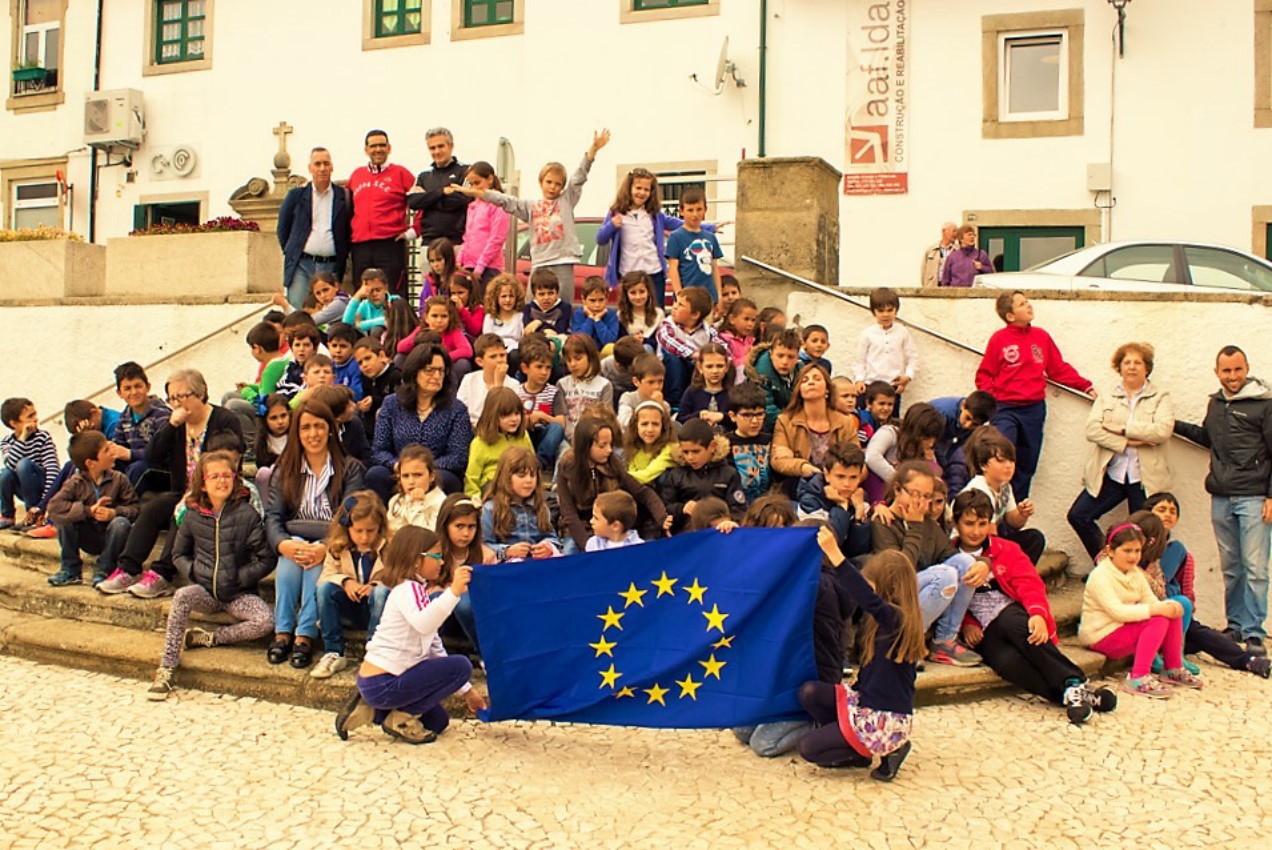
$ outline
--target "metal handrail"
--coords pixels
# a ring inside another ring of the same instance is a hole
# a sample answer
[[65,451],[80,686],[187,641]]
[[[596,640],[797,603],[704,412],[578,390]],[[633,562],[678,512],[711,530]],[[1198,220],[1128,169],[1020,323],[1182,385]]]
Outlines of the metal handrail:
[[[740,260],[768,272],[800,284],[810,289],[830,296],[864,310],[870,310],[868,302],[863,303],[840,291],[792,273],[743,254]],[[902,319],[898,315],[896,322],[937,339],[961,350],[983,357],[985,352],[973,346],[921,325]],[[1094,399],[1086,394],[1047,378],[1047,384],[1075,397],[1085,400],[1089,404],[1093,404]],[[1209,452],[1208,448],[1176,432],[1173,438]]]
[[[143,369],[148,373],[154,368],[183,354],[193,348],[201,344],[260,313],[268,311],[272,306],[272,301],[255,308],[250,312],[239,318],[227,323],[172,352],[148,364],[143,364]],[[91,400],[114,390],[116,386],[112,383],[104,386],[83,397],[87,400]],[[59,411],[40,420],[41,425],[61,419],[63,414]]]

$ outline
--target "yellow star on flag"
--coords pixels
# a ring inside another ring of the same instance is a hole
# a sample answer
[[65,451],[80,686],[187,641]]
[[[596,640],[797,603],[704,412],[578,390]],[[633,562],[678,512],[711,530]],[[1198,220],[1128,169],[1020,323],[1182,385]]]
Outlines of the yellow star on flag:
[[624,608],[630,607],[631,604],[636,604],[643,608],[643,597],[648,591],[638,590],[634,583],[630,583],[628,590],[619,594],[626,602]]
[[703,595],[709,588],[700,585],[697,578],[695,577],[693,584],[684,588],[689,596],[688,603],[696,601],[705,606]]
[[612,626],[622,631],[621,620],[624,614],[613,610],[612,606],[607,606],[607,612],[601,615],[597,615],[598,618],[603,620],[605,624],[603,628],[603,632]]
[[736,636],[726,636],[728,637],[723,637],[712,646],[713,649],[732,648],[732,642]]
[[708,620],[707,632],[714,628],[719,629],[722,635],[724,634],[724,621],[729,615],[718,610],[718,605],[713,604],[713,608],[711,612],[703,611],[703,616]]
[[613,658],[612,649],[618,644],[615,642],[610,642],[606,640],[603,633],[598,643],[588,643],[590,647],[596,650],[596,657],[600,657],[603,654]]
[[659,589],[656,598],[661,598],[662,595],[670,595],[674,596],[673,588],[678,580],[670,577],[669,579],[664,569],[659,580],[655,580],[650,583]]
[[642,689],[649,697],[647,705],[657,702],[666,707],[664,698],[670,689],[660,687],[656,682],[651,689]]
[[679,697],[683,698],[687,696],[696,701],[696,690],[702,686],[703,682],[693,682],[691,674],[687,674],[686,679],[682,681],[676,681],[676,683],[681,689]]
[[597,671],[602,678],[601,688],[607,687],[614,688],[616,685],[617,679],[623,675],[622,673],[617,671],[612,662],[608,670]]
[[634,697],[634,692],[632,688],[626,686],[614,695],[617,700],[625,697]]
[[705,668],[704,678],[714,675],[719,681],[720,677],[720,671],[727,662],[718,661],[713,653],[708,661],[697,662]]

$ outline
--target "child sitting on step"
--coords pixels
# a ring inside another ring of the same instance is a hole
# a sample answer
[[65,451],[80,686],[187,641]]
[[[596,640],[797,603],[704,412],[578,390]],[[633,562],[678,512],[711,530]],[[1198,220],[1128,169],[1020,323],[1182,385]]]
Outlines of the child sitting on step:
[[[256,593],[257,584],[275,568],[276,556],[266,537],[262,516],[251,506],[248,492],[238,472],[238,458],[229,452],[212,451],[201,454],[191,480],[186,513],[176,533],[172,558],[177,571],[191,583],[175,592],[167,621],[164,653],[146,698],[153,701],[165,700],[172,689],[172,677],[183,650],[229,644],[262,638],[273,630],[273,616],[269,605]],[[192,611],[206,614],[225,610],[239,622],[210,631],[200,628],[186,629]]]

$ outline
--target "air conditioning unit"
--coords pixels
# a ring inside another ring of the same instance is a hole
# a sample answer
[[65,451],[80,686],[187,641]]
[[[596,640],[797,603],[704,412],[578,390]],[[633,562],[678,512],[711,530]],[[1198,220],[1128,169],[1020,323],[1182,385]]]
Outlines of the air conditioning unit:
[[112,148],[119,147],[137,149],[141,146],[145,132],[144,107],[142,91],[133,89],[114,90],[93,92],[86,96],[84,123],[84,139],[86,144],[98,148]]

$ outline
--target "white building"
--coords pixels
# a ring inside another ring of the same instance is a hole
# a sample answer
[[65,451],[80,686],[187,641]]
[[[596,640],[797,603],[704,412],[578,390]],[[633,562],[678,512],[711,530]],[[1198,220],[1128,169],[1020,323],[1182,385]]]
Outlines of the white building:
[[[0,203],[5,227],[55,222],[103,241],[152,218],[229,215],[228,196],[252,176],[267,177],[279,121],[291,125],[292,170],[301,174],[311,145],[331,148],[340,178],[361,162],[363,133],[374,126],[390,132],[395,160],[416,171],[429,164],[423,131],[440,124],[453,130],[460,160],[495,159],[500,136],[512,141],[526,194],[543,161],[576,162],[596,128],[611,127],[615,140],[601,154],[579,211],[603,215],[619,177],[637,163],[684,179],[733,174],[741,157],[816,155],[845,170],[848,148],[859,163],[900,158],[907,193],[842,197],[841,283],[915,285],[922,251],[944,220],[974,219],[1012,262],[1027,262],[1081,240],[1187,236],[1266,253],[1272,212],[1272,172],[1255,167],[1272,147],[1272,0],[1141,0],[1126,7],[1124,56],[1118,57],[1115,8],[1105,0],[987,0],[971,5],[935,0],[323,0],[8,0],[10,88],[0,120]],[[85,99],[93,90],[137,89],[144,105],[145,137],[124,165],[125,149],[96,153],[98,200],[90,200],[94,157],[85,146]],[[734,218],[728,183],[710,183],[719,218]],[[716,87],[718,60],[726,37],[731,70]],[[876,185],[896,187],[901,178],[887,176]]]

